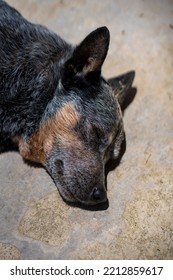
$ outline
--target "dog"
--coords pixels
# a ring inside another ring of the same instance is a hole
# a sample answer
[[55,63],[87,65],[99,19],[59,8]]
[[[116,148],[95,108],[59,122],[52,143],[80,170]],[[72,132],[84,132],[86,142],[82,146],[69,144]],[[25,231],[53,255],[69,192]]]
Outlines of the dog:
[[69,44],[56,34],[45,27],[41,25],[31,23],[22,17],[20,13],[4,1],[0,1],[0,135],[1,143],[10,139],[16,144],[21,155],[26,160],[41,163],[52,177],[61,195],[67,202],[77,202],[87,205],[94,205],[107,202],[107,191],[105,185],[105,165],[109,160],[118,158],[122,144],[125,140],[125,135],[121,108],[128,94],[128,90],[132,85],[135,74],[134,70],[114,78],[107,80],[102,77],[101,70],[108,51],[110,38],[109,30],[105,27],[98,28],[85,37],[81,43],[75,46]]

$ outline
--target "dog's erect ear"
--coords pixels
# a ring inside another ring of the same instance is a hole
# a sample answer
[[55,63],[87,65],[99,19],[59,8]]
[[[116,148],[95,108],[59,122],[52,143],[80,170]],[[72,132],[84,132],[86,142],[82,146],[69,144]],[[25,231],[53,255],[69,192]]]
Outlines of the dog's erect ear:
[[86,76],[88,74],[92,72],[99,72],[101,71],[101,67],[106,57],[109,45],[110,36],[107,27],[100,27],[94,31],[89,34],[75,49],[71,59],[67,61],[66,66],[69,71],[74,74],[78,74],[76,73],[82,74],[82,76]]
[[127,93],[128,95],[128,89],[130,89],[132,85],[135,76],[135,72],[134,71],[130,71],[117,77],[109,79],[108,80],[109,85],[111,86],[114,92],[117,97],[119,103],[122,108],[125,102],[126,98],[128,98]]

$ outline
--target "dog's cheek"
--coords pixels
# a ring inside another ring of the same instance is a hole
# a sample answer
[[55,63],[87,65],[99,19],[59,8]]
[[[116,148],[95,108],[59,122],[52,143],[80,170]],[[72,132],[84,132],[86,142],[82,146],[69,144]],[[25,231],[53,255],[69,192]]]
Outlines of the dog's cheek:
[[44,164],[46,160],[47,154],[44,145],[43,145],[37,141],[31,141],[25,142],[25,140],[21,138],[18,138],[18,145],[20,154],[23,158],[31,161],[40,163],[44,165]]

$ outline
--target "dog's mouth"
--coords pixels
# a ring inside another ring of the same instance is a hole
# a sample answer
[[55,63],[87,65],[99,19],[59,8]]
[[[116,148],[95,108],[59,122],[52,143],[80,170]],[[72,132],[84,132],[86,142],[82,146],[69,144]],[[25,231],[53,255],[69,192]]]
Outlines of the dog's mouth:
[[70,204],[77,204],[82,205],[87,207],[94,206],[99,204],[103,204],[107,202],[107,196],[105,196],[105,198],[101,200],[93,200],[89,199],[89,197],[84,200],[78,197],[74,194],[68,189],[68,190],[64,188],[61,188],[57,183],[56,185],[58,189],[60,194],[64,201]]
[[65,194],[60,192],[60,194],[65,203],[67,203],[69,206],[74,207],[80,208],[87,211],[105,211],[109,206],[109,202],[107,198],[104,202],[97,203],[85,201],[77,198],[69,191],[67,192],[66,190]]

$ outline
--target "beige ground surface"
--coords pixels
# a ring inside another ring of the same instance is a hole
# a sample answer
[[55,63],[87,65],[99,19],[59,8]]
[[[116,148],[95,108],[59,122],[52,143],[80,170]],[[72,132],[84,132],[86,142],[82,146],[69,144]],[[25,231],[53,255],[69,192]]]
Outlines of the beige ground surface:
[[44,169],[27,165],[17,152],[0,153],[0,259],[163,259],[173,259],[173,0],[120,0],[74,0],[70,1],[66,0],[7,0],[14,6],[28,19],[33,22],[45,24],[71,43],[79,43],[87,33],[100,26],[105,25],[111,30],[111,42],[108,56],[102,72],[106,78],[117,75],[132,69],[136,71],[135,85],[137,89],[137,94],[134,100],[125,112],[124,118],[127,140],[127,150],[120,165],[108,174],[108,186],[109,208],[104,211],[88,211],[68,206],[63,202],[50,178]]

